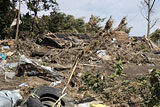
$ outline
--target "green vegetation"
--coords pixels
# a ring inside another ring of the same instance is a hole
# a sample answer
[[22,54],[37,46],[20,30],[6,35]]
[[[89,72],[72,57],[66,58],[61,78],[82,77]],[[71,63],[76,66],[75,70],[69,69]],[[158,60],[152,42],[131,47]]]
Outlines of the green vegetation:
[[148,104],[152,106],[153,105],[155,105],[160,106],[160,71],[158,70],[154,70],[151,72],[150,83],[151,87],[150,85],[151,96],[151,100],[150,98]]
[[151,38],[155,43],[159,38],[160,40],[160,29],[156,29],[156,31],[151,34]]
[[[14,7],[15,7],[14,3],[11,3],[10,0],[0,0],[0,39],[4,39],[6,35],[7,36],[9,37],[11,36],[7,34],[9,33],[13,30],[9,28],[12,21],[15,16],[14,11],[15,13]],[[12,10],[9,8],[14,8]],[[8,18],[9,17],[11,18]]]
[[[20,25],[19,34],[19,38],[25,39],[26,38],[33,38],[42,34],[49,32],[58,33],[56,32],[63,33],[89,33],[93,34],[98,33],[104,31],[102,30],[106,30],[106,26],[110,26],[109,28],[112,28],[113,22],[109,23],[110,24],[106,23],[105,29],[104,28],[100,23],[104,22],[105,18],[101,18],[98,16],[91,15],[89,22],[85,22],[84,17],[76,18],[74,16],[65,14],[66,13],[59,12],[58,4],[56,1],[52,0],[46,1],[48,0],[25,0],[27,1],[22,1],[22,4],[27,6],[28,12],[25,14],[21,14],[21,15],[20,19],[22,23]],[[10,27],[10,26],[15,18],[16,19],[18,15],[18,10],[14,8],[16,7],[14,6],[18,5],[18,1],[2,0],[0,0],[0,33],[1,37],[0,39],[11,38],[15,38],[16,26],[14,26]],[[124,18],[123,18],[118,27],[112,30],[124,31],[129,34],[130,29],[131,28],[127,27],[126,17]],[[40,13],[40,11],[49,11],[47,10],[52,10],[49,15],[44,15],[40,17],[39,18],[38,13]]]
[[[126,103],[130,106],[136,106],[147,107],[160,106],[160,70],[153,70],[148,76],[140,78],[137,80],[126,80],[119,76],[118,78],[114,78],[114,82],[113,79],[109,77],[113,77],[113,74],[112,74],[106,78],[102,76],[104,75],[100,73],[93,73],[85,72],[83,79],[83,80],[86,84],[83,86],[88,88],[87,89],[95,91],[95,92],[100,94],[101,97],[104,101],[104,97],[107,101],[114,102],[114,104],[119,104]],[[112,81],[109,80],[111,79]]]
[[64,32],[68,30],[69,32],[69,29],[71,33],[81,33],[85,31],[85,23],[83,18],[81,18],[75,19],[74,16],[70,15],[67,15],[63,13],[57,13],[51,12],[51,15],[49,17],[47,23],[48,21],[48,30],[54,33],[57,32],[61,32],[65,31]]
[[[104,17],[102,20],[100,17],[92,15],[89,22],[87,24],[84,20],[84,17],[76,18],[75,17],[71,15],[67,15],[64,13],[59,12],[58,5],[58,3],[53,0],[48,0],[50,1],[44,0],[38,0],[40,1],[32,0],[28,0],[24,1],[26,2],[22,1],[28,8],[28,12],[25,14],[21,14],[21,19],[22,23],[20,25],[20,29],[19,38],[23,38],[24,39],[28,37],[31,38],[32,36],[32,38],[39,35],[50,31],[51,32],[55,33],[59,32],[63,33],[95,33],[102,29],[101,22],[105,21],[104,20]],[[15,38],[16,26],[10,27],[11,24],[13,20],[17,18],[18,10],[15,9],[15,5],[19,4],[18,3],[17,1],[4,0],[0,0],[0,33],[1,37],[0,39],[11,38]],[[43,10],[45,11],[52,10],[50,14],[51,15],[43,15],[42,17],[38,17],[38,13]]]
[[120,60],[115,63],[114,66],[115,71],[116,75],[122,75],[123,73],[123,68],[124,70],[123,65],[123,60],[120,59]]
[[92,74],[86,71],[84,75],[83,79],[86,84],[88,89],[91,89],[95,91],[96,92],[104,91],[103,90],[105,81],[104,83],[102,76],[103,75],[98,74],[100,73]]

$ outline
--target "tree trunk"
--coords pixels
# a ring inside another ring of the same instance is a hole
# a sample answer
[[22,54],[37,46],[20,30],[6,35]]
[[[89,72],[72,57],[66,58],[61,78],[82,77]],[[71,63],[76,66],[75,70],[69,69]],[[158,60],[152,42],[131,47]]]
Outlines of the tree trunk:
[[153,6],[154,6],[155,0],[151,3],[151,0],[144,0],[144,1],[146,5],[148,10],[147,11],[147,15],[146,20],[147,18],[147,35],[145,35],[145,38],[148,43],[150,48],[155,50],[158,51],[160,50],[158,46],[153,42],[152,41],[150,38],[150,34],[151,24],[151,14]]
[[146,37],[145,37],[148,43],[150,48],[153,49],[153,46],[151,42],[150,41],[150,24],[151,20],[150,22],[151,18],[150,20],[151,14],[151,5],[150,0],[148,0],[147,9],[148,7],[147,18],[147,23],[148,21],[147,26],[147,33]]
[[38,22],[38,18],[37,14],[38,12],[39,0],[36,0],[36,7],[35,5],[36,10],[34,12],[34,17],[32,25],[32,32],[36,31],[35,30],[35,28],[36,26],[39,30]]
[[18,41],[18,37],[19,29],[20,15],[21,4],[21,0],[19,0],[19,7],[18,16],[17,23],[16,34],[16,38],[15,36],[16,41]]
[[151,18],[150,20],[151,12],[151,5],[150,0],[148,0],[148,22],[147,33],[147,37],[149,40],[150,30],[150,24],[151,20],[150,22]]

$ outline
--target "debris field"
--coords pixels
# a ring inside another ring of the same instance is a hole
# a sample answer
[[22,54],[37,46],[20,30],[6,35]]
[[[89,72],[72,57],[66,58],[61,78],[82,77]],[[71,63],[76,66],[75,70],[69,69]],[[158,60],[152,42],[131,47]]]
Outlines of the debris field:
[[[113,107],[119,107],[140,106],[144,106],[145,98],[142,97],[140,93],[138,93],[139,88],[137,84],[139,83],[139,78],[149,78],[150,73],[154,70],[160,68],[160,55],[156,52],[152,51],[144,38],[139,39],[132,37],[128,37],[128,35],[122,31],[118,31],[111,34],[105,33],[93,35],[91,34],[62,34],[42,35],[36,39],[28,40],[30,39],[16,41],[11,39],[0,41],[0,47],[1,51],[0,56],[0,80],[1,90],[11,90],[20,89],[20,93],[23,99],[28,99],[27,98],[34,88],[41,86],[48,86],[56,88],[62,90],[66,87],[68,79],[71,75],[73,69],[76,68],[67,87],[65,91],[70,98],[71,98],[75,105],[79,105],[87,102],[98,101],[102,101],[102,104]],[[138,87],[135,92],[133,92],[135,87]],[[75,66],[76,61],[77,65]]]

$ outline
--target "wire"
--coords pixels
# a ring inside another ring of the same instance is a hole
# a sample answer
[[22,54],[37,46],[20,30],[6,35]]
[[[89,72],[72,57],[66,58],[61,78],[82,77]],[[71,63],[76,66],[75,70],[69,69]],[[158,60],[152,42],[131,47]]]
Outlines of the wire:
[[138,13],[128,21],[128,23],[132,22],[140,13]]

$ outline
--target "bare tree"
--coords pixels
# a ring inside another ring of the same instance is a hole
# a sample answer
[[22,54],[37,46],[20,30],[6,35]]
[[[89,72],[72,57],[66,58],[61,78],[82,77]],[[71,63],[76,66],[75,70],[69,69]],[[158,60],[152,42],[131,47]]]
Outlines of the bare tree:
[[157,20],[153,22],[151,22],[151,15],[153,12],[153,8],[155,4],[156,0],[144,0],[141,2],[142,8],[142,10],[146,11],[145,12],[145,16],[143,12],[142,13],[142,14],[147,21],[147,35],[145,37],[148,42],[148,43],[150,47],[150,48],[154,49],[159,50],[158,46],[151,41],[150,38],[150,32],[151,28],[153,28],[155,24],[156,24],[158,20]]
[[141,3],[143,9],[141,10],[145,10],[145,16],[143,12],[142,13],[142,14],[147,21],[147,33],[146,37],[149,38],[151,28],[156,24],[157,20],[152,23],[151,22],[151,13],[153,12],[153,8],[155,4],[156,0],[143,0]]

